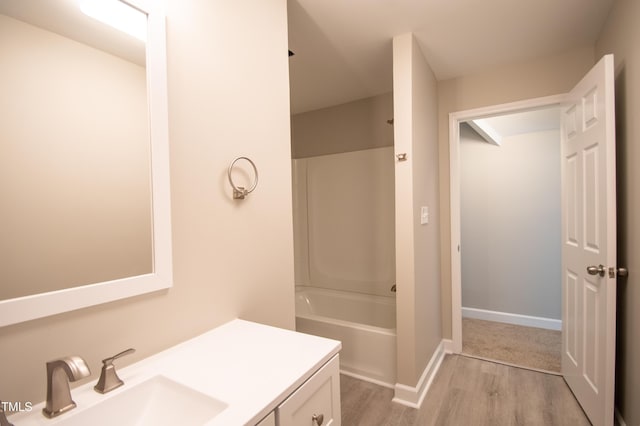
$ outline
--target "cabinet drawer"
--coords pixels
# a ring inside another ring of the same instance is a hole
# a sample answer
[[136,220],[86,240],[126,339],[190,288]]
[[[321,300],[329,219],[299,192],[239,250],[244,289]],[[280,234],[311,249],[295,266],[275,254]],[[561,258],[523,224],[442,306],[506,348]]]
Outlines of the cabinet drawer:
[[339,356],[336,355],[320,369],[281,404],[276,411],[278,426],[341,426],[339,368]]

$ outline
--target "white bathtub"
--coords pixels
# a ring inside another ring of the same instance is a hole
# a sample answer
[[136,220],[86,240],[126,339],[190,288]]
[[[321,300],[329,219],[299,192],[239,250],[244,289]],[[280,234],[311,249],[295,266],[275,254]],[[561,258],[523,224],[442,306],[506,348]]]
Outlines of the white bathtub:
[[342,373],[389,387],[394,387],[396,382],[396,353],[395,298],[361,294],[303,286],[296,286],[296,327],[297,331],[342,341],[342,350],[340,354],[340,367]]

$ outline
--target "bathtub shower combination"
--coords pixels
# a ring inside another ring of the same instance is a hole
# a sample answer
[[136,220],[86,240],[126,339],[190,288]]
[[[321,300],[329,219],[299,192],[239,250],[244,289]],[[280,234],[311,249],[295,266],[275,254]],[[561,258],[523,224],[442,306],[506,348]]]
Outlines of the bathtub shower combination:
[[293,160],[294,182],[294,206],[296,285],[296,327],[298,331],[342,341],[340,368],[343,373],[392,388],[396,382],[396,317],[395,290],[394,177],[393,148],[389,147]]
[[396,358],[395,299],[392,298],[302,286],[296,286],[296,330],[302,332],[342,341],[342,350],[340,354],[340,368],[343,373],[392,388],[396,380]]

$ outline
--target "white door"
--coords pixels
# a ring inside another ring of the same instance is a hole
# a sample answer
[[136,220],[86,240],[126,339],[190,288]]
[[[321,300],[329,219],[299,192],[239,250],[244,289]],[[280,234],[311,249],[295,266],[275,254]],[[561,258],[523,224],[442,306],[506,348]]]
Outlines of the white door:
[[614,416],[615,337],[616,323],[616,212],[614,85],[614,64],[612,55],[606,55],[570,93],[562,107],[562,296],[562,374],[594,426],[612,425]]

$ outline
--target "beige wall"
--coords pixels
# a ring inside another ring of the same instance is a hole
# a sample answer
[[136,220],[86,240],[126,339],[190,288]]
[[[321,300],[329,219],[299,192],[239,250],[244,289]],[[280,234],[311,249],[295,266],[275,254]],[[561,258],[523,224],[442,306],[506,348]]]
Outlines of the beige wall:
[[[294,328],[294,303],[288,79],[286,0],[224,0],[213,2],[205,0],[169,0],[167,20],[170,148],[174,273],[174,286],[169,290],[11,326],[0,328],[2,401],[42,401],[45,396],[45,361],[67,355],[80,355],[88,361],[93,373],[89,381],[96,381],[100,371],[100,360],[128,347],[137,348],[136,354],[118,361],[121,367],[237,317],[289,328]],[[232,201],[225,171],[233,158],[244,154],[254,160],[260,172],[260,185],[244,202]]]
[[561,54],[523,63],[519,63],[498,67],[481,73],[438,82],[438,106],[440,193],[441,240],[442,310],[443,335],[447,338],[451,338],[451,288],[450,241],[449,150],[449,113],[521,100],[565,93],[571,89],[595,63],[594,48],[589,46]]
[[0,136],[0,193],[3,199],[0,214],[0,300],[152,272],[151,231],[150,159],[145,68],[96,49],[4,15],[0,15]]
[[627,425],[640,425],[640,338],[640,192],[638,188],[640,184],[640,169],[635,161],[640,159],[640,100],[640,3],[636,0],[617,0],[596,45],[596,53],[598,57],[610,53],[614,54],[616,73],[616,128],[617,150],[618,218],[618,265],[626,267],[631,271],[628,279],[618,279],[618,293],[616,383],[616,405]]
[[[442,339],[440,317],[440,281],[438,192],[437,97],[437,86],[435,77],[411,33],[393,38],[394,109],[395,121],[394,125],[395,153],[407,153],[407,161],[396,162],[396,259],[397,307],[397,349],[398,359],[397,380],[399,384],[414,387]],[[430,218],[429,224],[420,225],[420,206],[429,206]]]
[[292,137],[292,158],[300,158],[354,151],[389,146],[393,146],[393,127],[386,122],[393,118],[393,100],[392,93],[388,93],[331,107],[293,115],[291,119]]

